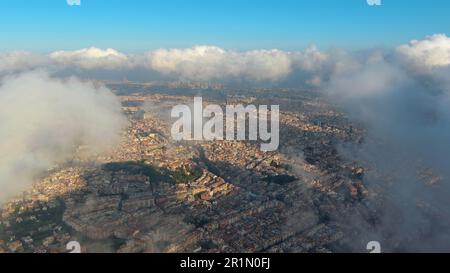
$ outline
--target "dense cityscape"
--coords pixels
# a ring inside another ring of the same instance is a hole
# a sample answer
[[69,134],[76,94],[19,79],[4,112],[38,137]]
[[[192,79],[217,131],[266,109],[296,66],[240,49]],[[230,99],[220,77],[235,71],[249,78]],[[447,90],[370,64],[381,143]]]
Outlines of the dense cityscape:
[[[120,95],[123,112],[127,115],[129,124],[120,144],[112,151],[89,160],[76,156],[69,162],[50,170],[34,183],[33,187],[2,208],[0,227],[0,252],[65,252],[67,242],[75,240],[81,242],[82,250],[88,252],[329,252],[342,250],[364,252],[364,234],[357,235],[353,223],[346,220],[357,216],[369,229],[377,227],[377,213],[370,203],[377,203],[376,192],[370,192],[364,185],[365,167],[339,154],[338,146],[344,143],[358,144],[364,140],[365,130],[350,122],[313,92],[297,92],[287,98],[281,94],[290,94],[291,90],[253,90],[246,96],[199,86],[170,86],[172,92],[162,92],[156,87],[151,88],[146,85],[109,83],[110,88]],[[208,102],[235,104],[263,103],[265,98],[277,93],[276,103],[281,107],[280,150],[275,152],[262,152],[255,141],[216,141],[174,142],[170,136],[169,110],[171,105],[189,102],[192,98],[185,95],[168,94],[182,88],[190,88],[192,92],[202,91]],[[348,242],[349,237],[359,241]],[[359,242],[360,249],[354,249]]]

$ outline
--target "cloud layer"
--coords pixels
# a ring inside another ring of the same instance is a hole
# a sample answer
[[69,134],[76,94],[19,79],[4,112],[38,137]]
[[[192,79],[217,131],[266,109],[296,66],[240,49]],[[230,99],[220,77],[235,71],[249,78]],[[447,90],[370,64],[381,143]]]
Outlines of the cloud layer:
[[443,34],[437,34],[430,36],[423,40],[412,40],[409,44],[400,46],[397,49],[398,53],[402,55],[415,64],[419,66],[431,67],[441,67],[450,65],[450,38]]
[[279,49],[242,51],[227,50],[219,47],[203,45],[189,48],[171,49],[160,49],[136,55],[123,53],[111,48],[103,49],[93,47],[71,51],[58,51],[43,55],[29,52],[13,52],[0,54],[0,75],[25,71],[38,68],[45,68],[57,73],[63,71],[70,74],[84,75],[99,72],[103,75],[110,73],[113,77],[124,72],[132,73],[138,71],[140,75],[144,75],[141,80],[152,79],[159,79],[197,81],[239,82],[257,83],[266,82],[282,83],[294,79],[302,79],[304,84],[311,86],[319,86],[324,84],[332,75],[356,70],[366,63],[377,59],[390,57],[410,69],[428,70],[437,68],[441,69],[450,66],[450,38],[443,34],[436,34],[421,40],[414,40],[398,47],[390,53],[373,51],[369,52],[347,52],[343,50],[336,50],[322,51],[313,46],[301,51],[283,51]]
[[[447,243],[450,239],[449,223],[450,211],[447,200],[450,193],[450,172],[447,166],[450,161],[450,81],[450,57],[449,53],[450,39],[443,35],[433,35],[421,41],[413,41],[387,53],[372,51],[360,56],[353,55],[351,59],[353,64],[342,70],[335,69],[323,87],[324,92],[335,105],[341,107],[352,119],[363,123],[368,130],[364,145],[352,148],[344,147],[341,152],[351,159],[364,164],[378,173],[369,170],[365,176],[365,184],[376,192],[382,191],[379,198],[383,198],[376,210],[380,221],[375,229],[367,227],[365,241],[376,238],[383,242],[385,251],[448,251],[450,248]],[[438,183],[430,185],[433,176],[445,178]],[[364,223],[354,223],[363,230]],[[429,171],[428,176],[422,176],[425,171]],[[426,204],[427,209],[422,209],[421,204]]]
[[209,80],[218,80],[230,78],[237,78],[241,77],[250,80],[260,81],[263,80],[278,80],[287,76],[291,71],[292,62],[289,53],[278,50],[257,50],[239,53],[240,52],[227,51],[218,47],[210,46],[194,46],[196,47],[185,49],[161,49],[147,54],[149,67],[154,70],[164,74],[174,75],[183,79],[208,81]]
[[74,78],[64,81],[55,79],[42,72],[30,72],[5,78],[0,86],[0,154],[0,202],[26,189],[32,182],[34,177],[54,165],[71,158],[78,147],[83,146],[85,151],[89,154],[95,154],[106,150],[118,140],[125,121],[121,113],[120,101],[105,87],[97,88],[90,84],[81,82]]
[[74,51],[60,51],[54,52],[49,55],[50,59],[59,64],[63,66],[68,68],[73,67],[89,70],[94,69],[105,69],[110,70],[129,67],[130,65],[128,57],[124,54],[117,51],[109,48],[104,50],[93,47]]
[[268,82],[279,82],[291,75],[297,69],[304,70],[308,73],[316,71],[327,59],[327,54],[321,52],[315,47],[308,48],[303,52],[288,52],[276,49],[266,50],[255,50],[242,52],[226,50],[215,46],[195,46],[191,48],[177,49],[160,49],[139,55],[128,55],[113,49],[101,49],[93,47],[72,51],[59,51],[44,55],[40,55],[27,52],[0,53],[0,75],[26,71],[39,68],[44,68],[57,73],[62,71],[78,74],[101,71],[114,73],[120,71],[125,71],[144,70],[152,78],[193,81],[216,81],[223,82],[227,81]]

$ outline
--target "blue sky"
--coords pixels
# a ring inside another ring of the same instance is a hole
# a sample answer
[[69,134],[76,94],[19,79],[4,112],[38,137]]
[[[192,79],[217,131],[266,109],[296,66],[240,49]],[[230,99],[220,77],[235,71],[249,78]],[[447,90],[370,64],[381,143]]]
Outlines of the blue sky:
[[382,0],[382,6],[374,7],[368,6],[365,0],[191,0],[81,0],[81,6],[68,6],[65,0],[0,0],[0,51],[29,50],[44,52],[62,49],[77,49],[92,46],[104,48],[110,47],[126,52],[139,52],[164,47],[188,47],[199,44],[217,45],[228,49],[245,50],[257,48],[277,48],[287,50],[301,49],[311,44],[315,44],[321,48],[340,47],[356,49],[371,47],[390,47],[437,33],[450,34],[450,0]]

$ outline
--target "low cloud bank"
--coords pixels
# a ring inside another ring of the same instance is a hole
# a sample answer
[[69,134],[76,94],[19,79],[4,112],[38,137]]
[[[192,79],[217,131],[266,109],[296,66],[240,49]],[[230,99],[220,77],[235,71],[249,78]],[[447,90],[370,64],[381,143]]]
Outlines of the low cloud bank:
[[126,122],[121,112],[120,102],[109,90],[104,87],[97,88],[92,85],[73,78],[66,80],[59,80],[52,78],[45,72],[31,72],[3,78],[0,88],[0,202],[17,194],[29,187],[35,177],[56,164],[61,163],[71,158],[78,147],[83,146],[86,153],[93,155],[107,150],[119,140],[122,129]]
[[68,68],[75,67],[81,69],[89,70],[96,69],[107,69],[111,70],[121,68],[125,68],[130,66],[129,59],[125,54],[121,53],[116,50],[108,48],[104,50],[92,47],[92,48],[83,49],[74,51],[60,51],[54,52],[49,55],[50,59],[63,67]]
[[268,83],[285,84],[291,82],[309,87],[322,87],[334,75],[356,70],[367,62],[371,62],[375,59],[386,58],[406,69],[417,71],[422,71],[448,67],[450,63],[450,38],[443,34],[436,34],[421,40],[414,40],[389,52],[378,51],[374,50],[355,52],[349,52],[337,49],[322,51],[315,46],[311,46],[301,51],[286,51],[275,49],[262,49],[247,51],[240,51],[228,50],[215,46],[205,45],[194,46],[190,48],[166,49],[160,49],[140,54],[127,54],[111,48],[103,49],[93,47],[70,51],[58,51],[47,54],[37,54],[29,52],[18,52],[0,53],[0,76],[8,74],[43,68],[56,73],[83,75],[109,75],[116,78],[121,75],[140,74],[141,80],[156,79],[221,82],[228,83],[233,82],[255,84]]
[[241,78],[258,81],[265,80],[278,80],[287,76],[291,71],[291,59],[289,53],[278,50],[257,50],[239,53],[232,51],[227,51],[218,47],[210,46],[194,46],[196,47],[185,49],[162,49],[152,52],[147,55],[149,68],[167,75],[175,75],[182,79],[207,81],[214,80]]
[[[375,227],[368,227],[362,232],[366,240],[379,240],[387,251],[449,251],[450,229],[450,208],[448,201],[450,194],[450,172],[447,165],[450,160],[450,63],[450,39],[443,35],[435,35],[421,41],[413,41],[407,45],[400,46],[394,51],[389,53],[371,52],[355,63],[354,67],[346,70],[332,73],[324,87],[324,92],[334,104],[342,108],[352,119],[363,123],[368,128],[368,135],[364,144],[357,147],[343,146],[341,152],[350,159],[365,163],[370,169],[365,177],[365,184],[375,192],[380,193],[381,202],[377,205],[377,214],[380,220]],[[355,219],[355,227],[363,229],[364,224]]]
[[416,65],[420,67],[426,67],[430,68],[435,67],[444,67],[450,65],[450,38],[443,34],[436,34],[431,36],[430,36],[423,40],[412,40],[409,44],[398,47],[397,50],[398,52]]

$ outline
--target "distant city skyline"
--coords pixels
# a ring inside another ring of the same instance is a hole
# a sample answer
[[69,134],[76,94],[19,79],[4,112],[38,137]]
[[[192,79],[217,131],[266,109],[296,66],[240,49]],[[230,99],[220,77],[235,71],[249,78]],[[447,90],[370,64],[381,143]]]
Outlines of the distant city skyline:
[[0,14],[0,51],[24,50],[28,51],[47,52],[58,50],[72,50],[91,47],[112,48],[125,52],[140,52],[162,48],[184,48],[196,45],[213,45],[232,50],[243,50],[276,48],[284,50],[299,50],[313,44],[321,48],[333,48],[358,49],[380,47],[394,47],[414,39],[419,39],[437,33],[450,34],[450,20],[447,13],[450,8],[450,2],[443,0],[428,1],[420,0],[383,0],[381,6],[370,6],[366,0],[348,0],[344,1],[328,0],[316,1],[288,0],[282,1],[268,0],[252,1],[220,0],[208,1],[204,0],[188,1],[177,0],[151,1],[131,0],[127,1],[113,0],[82,0],[80,5],[69,5],[66,0],[46,0],[36,1],[17,0],[4,2]]

